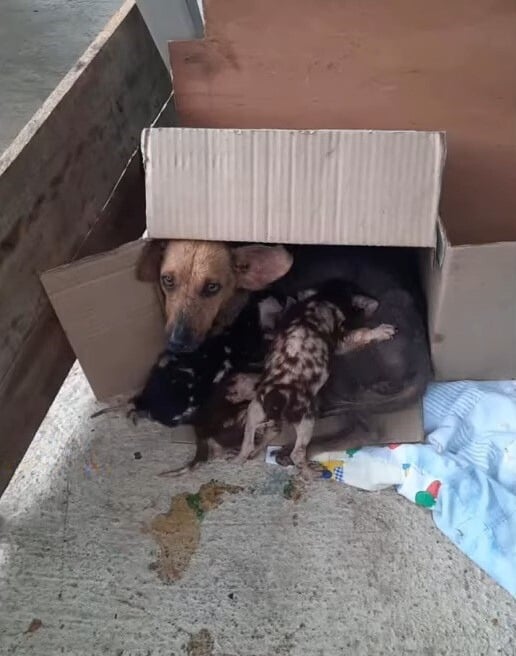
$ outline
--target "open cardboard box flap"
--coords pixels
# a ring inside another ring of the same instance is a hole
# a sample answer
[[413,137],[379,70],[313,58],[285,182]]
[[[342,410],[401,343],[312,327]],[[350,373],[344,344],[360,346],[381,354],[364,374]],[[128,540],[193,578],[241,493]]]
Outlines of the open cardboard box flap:
[[159,291],[152,285],[137,281],[135,274],[135,267],[144,242],[136,241],[122,246],[110,252],[85,258],[44,273],[41,277],[44,287],[72,347],[97,398],[104,401],[119,397],[129,397],[142,388],[151,367],[164,347],[163,315]]
[[[352,131],[326,131],[318,132],[149,129],[143,137],[149,235],[153,237],[306,243],[324,243],[434,247],[438,204],[445,141],[440,133]],[[140,389],[164,344],[162,304],[159,292],[154,286],[136,281],[135,266],[143,244],[140,240],[106,254],[97,255],[44,273],[41,281],[98,400],[128,397]],[[423,438],[420,405],[402,412],[377,417],[374,427],[381,441],[417,441]],[[318,432],[338,431],[338,419],[331,418],[319,423]],[[175,432],[177,440],[185,441],[185,431]]]
[[437,259],[426,259],[424,266],[424,277],[428,307],[428,324],[432,356],[436,378],[440,380],[503,380],[516,378],[516,241],[458,246],[451,245],[443,232]]
[[143,132],[142,145],[146,179],[147,225],[149,237],[285,243],[303,243],[435,247],[436,223],[445,150],[444,135],[438,132],[321,130],[317,131],[192,129],[184,128],[149,128]]

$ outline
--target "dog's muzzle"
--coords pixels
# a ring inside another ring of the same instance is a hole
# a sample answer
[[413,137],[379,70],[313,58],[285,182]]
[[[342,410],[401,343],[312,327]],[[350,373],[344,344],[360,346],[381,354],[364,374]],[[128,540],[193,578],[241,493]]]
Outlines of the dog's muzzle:
[[172,353],[192,352],[198,347],[198,343],[194,336],[193,332],[187,324],[183,321],[179,321],[174,327],[168,339],[167,350]]

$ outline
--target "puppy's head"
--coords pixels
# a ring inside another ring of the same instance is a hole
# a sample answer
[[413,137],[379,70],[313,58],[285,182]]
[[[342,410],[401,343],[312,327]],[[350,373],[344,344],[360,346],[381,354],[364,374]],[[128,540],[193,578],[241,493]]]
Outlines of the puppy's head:
[[176,352],[195,350],[204,340],[220,316],[228,306],[238,290],[260,290],[285,274],[292,266],[292,257],[283,247],[247,246],[232,248],[220,242],[152,240],[146,243],[137,266],[137,279],[149,282],[159,282],[165,301],[166,328],[169,350]]

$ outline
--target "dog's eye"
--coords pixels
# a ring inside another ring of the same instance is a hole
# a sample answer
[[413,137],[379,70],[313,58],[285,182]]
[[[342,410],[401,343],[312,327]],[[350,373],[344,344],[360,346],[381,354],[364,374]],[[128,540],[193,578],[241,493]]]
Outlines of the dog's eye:
[[161,276],[161,282],[163,286],[167,289],[172,289],[175,285],[173,276],[172,276],[168,274],[165,274]]
[[222,285],[216,282],[207,282],[204,286],[202,290],[202,295],[206,297],[213,296],[217,294],[220,290]]

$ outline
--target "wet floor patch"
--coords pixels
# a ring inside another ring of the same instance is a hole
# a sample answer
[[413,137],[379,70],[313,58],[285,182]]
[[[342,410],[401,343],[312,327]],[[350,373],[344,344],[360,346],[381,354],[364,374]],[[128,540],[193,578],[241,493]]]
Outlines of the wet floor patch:
[[162,580],[168,583],[176,581],[182,577],[198,547],[200,539],[201,523],[206,513],[221,505],[226,494],[236,494],[243,491],[243,487],[230,485],[213,480],[208,483],[202,485],[196,493],[182,493],[172,497],[170,508],[167,513],[157,515],[146,530],[152,535],[159,547],[158,559],[152,565]]
[[254,486],[249,489],[250,492],[259,496],[274,496],[281,495],[286,483],[289,481],[292,475],[287,469],[280,467],[275,467],[267,469],[263,478]]
[[300,474],[289,476],[283,487],[283,494],[284,498],[297,502],[301,500],[304,497],[306,489],[306,483]]
[[30,634],[37,632],[43,625],[42,621],[38,618],[34,618],[29,625],[25,633]]
[[210,633],[207,629],[201,629],[198,633],[191,635],[188,643],[186,647],[186,652],[188,656],[213,656],[214,641]]

